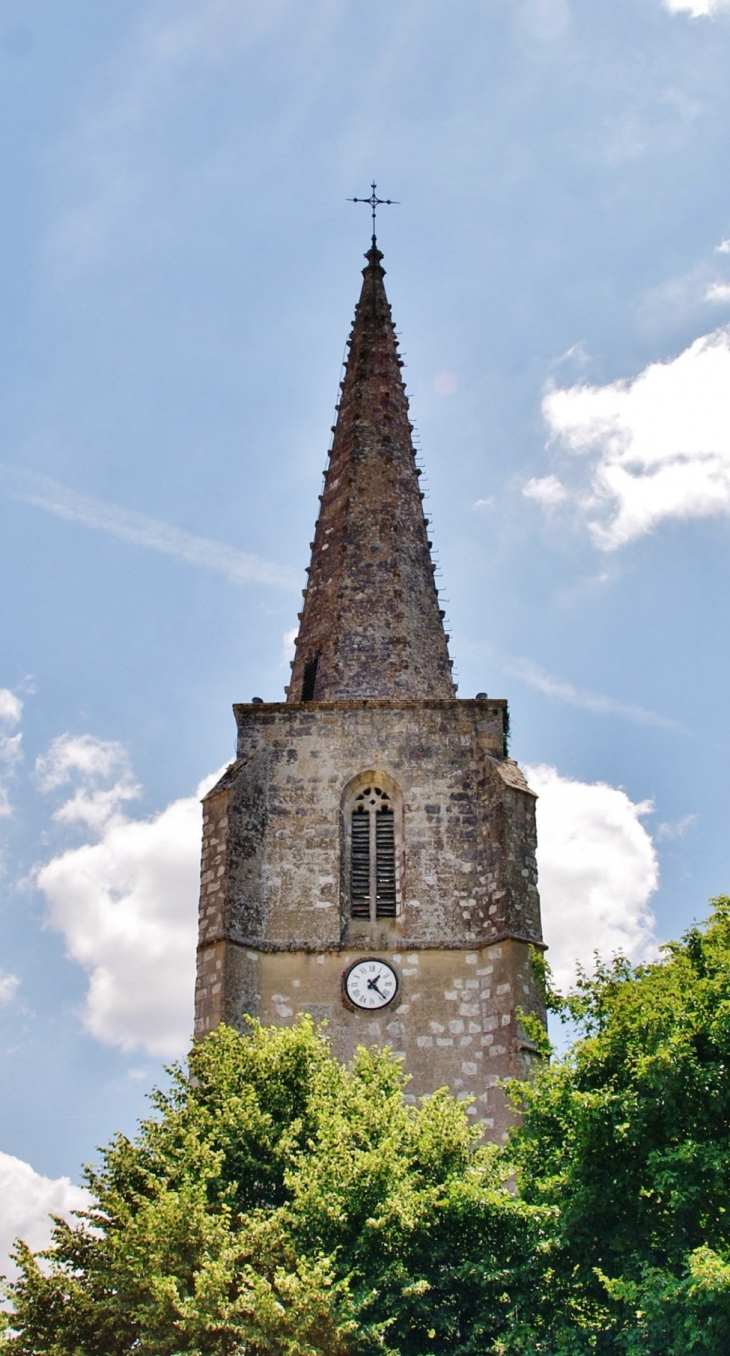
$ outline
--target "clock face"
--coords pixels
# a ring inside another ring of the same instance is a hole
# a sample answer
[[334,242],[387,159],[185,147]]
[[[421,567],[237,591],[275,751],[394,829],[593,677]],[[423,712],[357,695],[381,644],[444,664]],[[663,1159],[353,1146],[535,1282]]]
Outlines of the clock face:
[[386,963],[377,959],[367,959],[355,963],[346,974],[344,980],[345,993],[350,1001],[355,1007],[367,1010],[379,1009],[390,1003],[395,996],[398,988],[398,981],[395,971]]

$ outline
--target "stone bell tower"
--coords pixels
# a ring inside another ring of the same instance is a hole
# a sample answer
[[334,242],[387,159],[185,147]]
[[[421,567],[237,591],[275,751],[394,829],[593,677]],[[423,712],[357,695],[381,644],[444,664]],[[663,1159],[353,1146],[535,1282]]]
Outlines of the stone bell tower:
[[510,1117],[497,1081],[527,1074],[535,1051],[520,1028],[519,1010],[544,1014],[531,966],[530,947],[542,947],[535,858],[534,795],[505,749],[506,701],[491,699],[457,700],[432,564],[401,368],[379,250],[373,237],[351,334],[334,438],[314,538],[287,701],[235,705],[238,739],[236,760],[205,799],[195,1033],[200,1040],[222,1020],[239,1027],[248,1013],[268,1023],[289,1023],[302,1011],[327,1022],[336,1055],[347,1059],[358,1044],[388,1044],[405,1059],[411,1099],[445,1085],[466,1099],[490,1138],[502,1138]]

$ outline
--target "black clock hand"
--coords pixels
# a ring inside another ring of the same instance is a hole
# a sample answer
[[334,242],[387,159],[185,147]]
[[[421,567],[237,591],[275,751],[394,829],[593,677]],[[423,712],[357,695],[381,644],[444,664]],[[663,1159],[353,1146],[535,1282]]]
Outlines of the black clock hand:
[[385,999],[385,995],[383,995],[381,990],[378,987],[379,976],[377,976],[368,980],[368,988],[376,991],[381,998]]

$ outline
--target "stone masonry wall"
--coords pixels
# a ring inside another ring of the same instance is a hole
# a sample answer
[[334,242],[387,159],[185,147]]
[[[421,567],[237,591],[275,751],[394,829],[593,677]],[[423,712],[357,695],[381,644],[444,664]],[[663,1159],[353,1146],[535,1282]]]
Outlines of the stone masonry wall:
[[[515,764],[503,758],[502,703],[477,701],[414,703],[377,702],[255,705],[235,708],[239,722],[239,758],[208,798],[204,876],[205,906],[201,918],[201,942],[224,934],[241,944],[293,950],[336,948],[357,937],[362,944],[389,946],[466,946],[514,934],[541,941],[535,859],[534,798]],[[405,860],[402,912],[394,922],[351,925],[343,904],[342,795],[354,775],[368,771],[387,773],[402,793]],[[226,899],[222,904],[214,882],[226,880]],[[226,796],[226,809],[212,810],[217,796]]]
[[229,949],[226,982],[226,1005],[220,1016],[230,1024],[245,1029],[245,1014],[254,1014],[267,1024],[288,1024],[305,1011],[326,1024],[336,1057],[348,1061],[358,1045],[390,1045],[411,1076],[406,1095],[410,1101],[446,1085],[460,1099],[473,1099],[468,1114],[481,1121],[489,1138],[501,1139],[514,1118],[497,1083],[507,1077],[528,1077],[535,1057],[531,1044],[522,1037],[515,1009],[543,1012],[526,944],[507,941],[473,951],[392,952],[387,957],[399,976],[399,989],[393,1004],[377,1013],[353,1012],[342,1002],[342,975],[361,952],[273,953],[235,947]]
[[[239,706],[239,757],[206,799],[201,889],[201,953],[223,939],[264,950],[312,952],[327,949],[469,948],[509,936],[540,942],[539,903],[537,899],[533,797],[515,763],[503,757],[503,701],[401,702],[370,701]],[[346,857],[342,798],[351,779],[369,771],[386,774],[403,795],[402,906],[398,919],[373,923],[351,922],[346,905]]]
[[[241,1026],[246,1012],[277,1023],[305,1010],[328,1021],[337,1054],[346,1058],[358,1042],[388,1042],[405,1056],[414,1096],[443,1084],[472,1097],[489,1133],[501,1134],[508,1117],[494,1079],[524,1073],[532,1055],[518,1032],[517,1008],[542,1011],[529,964],[528,943],[541,944],[535,861],[534,798],[516,765],[503,756],[504,703],[494,701],[370,702],[253,704],[236,708],[239,730],[238,757],[205,801],[196,1035],[203,1036],[222,1020]],[[374,924],[349,920],[343,795],[354,776],[385,773],[402,795],[402,903],[399,917]],[[398,966],[402,982],[397,1002],[378,1015],[351,1012],[342,1004],[341,981],[348,958],[379,953]]]

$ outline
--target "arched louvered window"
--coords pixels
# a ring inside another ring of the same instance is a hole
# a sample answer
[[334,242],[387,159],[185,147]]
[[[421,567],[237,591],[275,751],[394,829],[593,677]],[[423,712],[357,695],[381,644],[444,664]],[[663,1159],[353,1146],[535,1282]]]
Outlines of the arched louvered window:
[[369,919],[392,918],[396,917],[397,891],[396,839],[394,805],[389,795],[380,787],[374,784],[364,788],[355,798],[350,808],[350,909],[352,919]]
[[314,656],[305,662],[304,666],[301,699],[302,703],[314,700],[318,666],[320,656],[318,651]]

